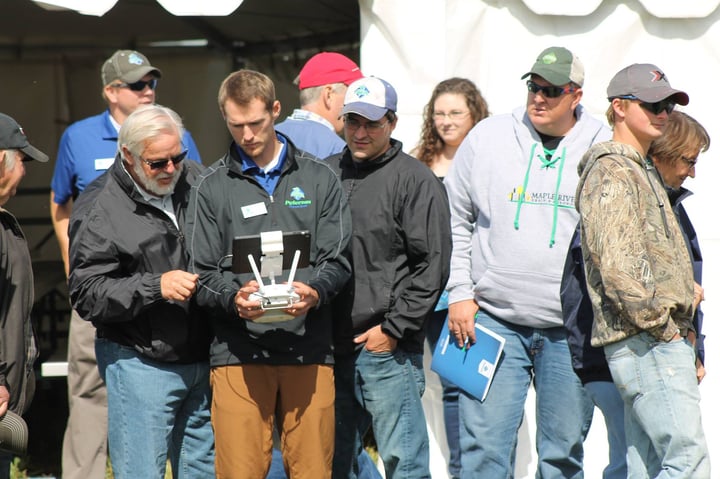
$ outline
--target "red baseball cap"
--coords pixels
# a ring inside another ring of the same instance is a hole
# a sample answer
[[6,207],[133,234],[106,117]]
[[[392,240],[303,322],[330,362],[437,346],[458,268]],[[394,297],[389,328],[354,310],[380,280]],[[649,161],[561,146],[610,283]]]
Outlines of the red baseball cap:
[[336,83],[343,83],[348,85],[358,79],[363,78],[363,74],[357,64],[347,57],[341,54],[333,52],[321,52],[310,58],[305,64],[299,74],[297,80],[300,90],[313,87]]

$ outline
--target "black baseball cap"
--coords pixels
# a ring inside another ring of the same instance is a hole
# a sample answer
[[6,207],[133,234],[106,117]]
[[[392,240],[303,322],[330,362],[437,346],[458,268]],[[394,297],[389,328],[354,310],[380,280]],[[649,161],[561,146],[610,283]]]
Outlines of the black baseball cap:
[[41,162],[48,162],[48,156],[30,144],[22,128],[14,119],[7,115],[0,113],[0,150],[18,150],[23,152],[27,158]]

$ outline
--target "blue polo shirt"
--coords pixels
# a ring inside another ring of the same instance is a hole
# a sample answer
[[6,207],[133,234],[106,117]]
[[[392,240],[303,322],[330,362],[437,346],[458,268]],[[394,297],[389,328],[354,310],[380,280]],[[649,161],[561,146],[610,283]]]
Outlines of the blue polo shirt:
[[235,147],[241,159],[242,165],[242,172],[253,176],[256,180],[271,197],[279,181],[282,170],[287,153],[287,140],[279,133],[276,138],[282,143],[282,147],[275,163],[267,171],[261,168],[235,143]]
[[[110,117],[109,110],[105,110],[103,113],[81,120],[70,125],[63,134],[60,141],[51,187],[54,194],[54,200],[56,204],[64,204],[73,199],[87,187],[93,180],[103,173],[113,164],[118,148],[117,142],[118,132]],[[186,131],[183,140],[183,146],[189,150],[188,158],[201,163],[200,155],[190,133]]]
[[295,146],[322,159],[343,151],[345,143],[341,137],[336,134],[331,123],[321,116],[311,112],[299,109],[295,109],[292,114],[284,121],[275,125],[275,129],[290,138]]

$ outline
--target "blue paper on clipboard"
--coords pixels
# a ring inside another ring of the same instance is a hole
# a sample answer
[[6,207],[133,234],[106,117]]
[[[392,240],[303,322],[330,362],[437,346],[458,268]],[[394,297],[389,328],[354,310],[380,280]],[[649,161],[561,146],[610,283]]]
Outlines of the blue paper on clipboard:
[[476,343],[469,348],[460,348],[448,331],[448,319],[446,318],[432,358],[431,369],[444,378],[450,381],[482,402],[487,394],[505,343],[505,338],[479,324],[475,324]]

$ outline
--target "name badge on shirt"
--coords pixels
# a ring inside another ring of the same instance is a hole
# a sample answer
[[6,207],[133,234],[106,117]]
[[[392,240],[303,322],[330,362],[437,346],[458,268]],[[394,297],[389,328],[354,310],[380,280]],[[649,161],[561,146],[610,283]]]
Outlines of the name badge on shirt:
[[95,170],[107,170],[114,162],[114,157],[110,157],[112,158],[106,158],[96,159],[95,162]]
[[245,219],[267,214],[267,210],[266,206],[264,202],[258,202],[258,203],[247,205],[242,207],[241,209],[243,216]]

